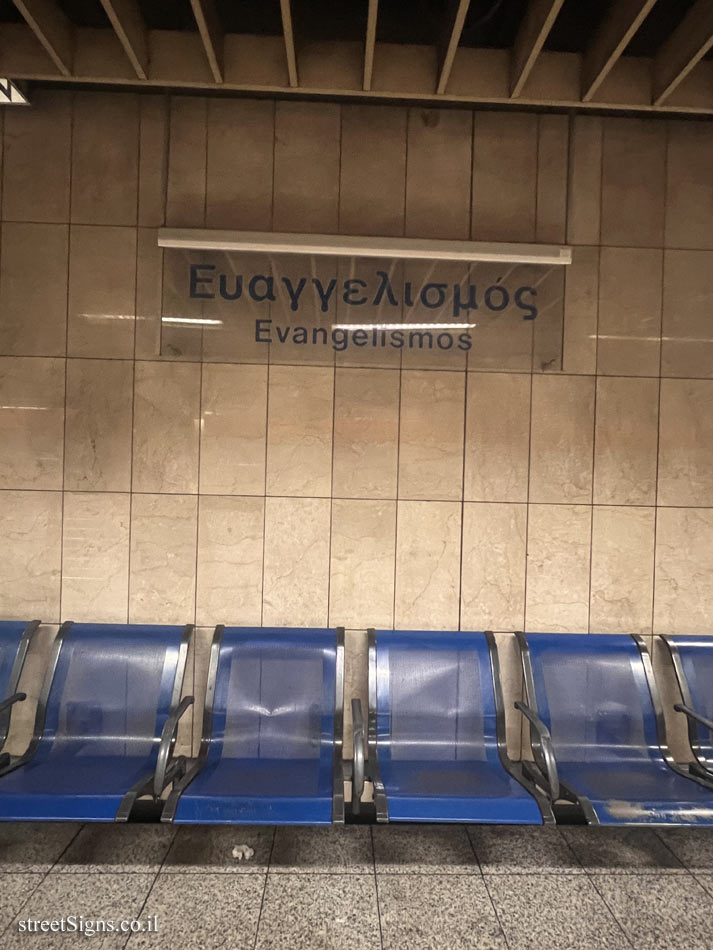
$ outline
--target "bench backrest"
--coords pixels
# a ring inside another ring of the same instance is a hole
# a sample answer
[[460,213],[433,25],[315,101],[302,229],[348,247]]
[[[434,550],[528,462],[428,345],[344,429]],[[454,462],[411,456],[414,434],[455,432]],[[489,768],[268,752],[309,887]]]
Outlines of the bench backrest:
[[376,735],[380,759],[427,761],[486,760],[497,761],[497,721],[491,660],[485,634],[476,632],[390,631],[375,631],[376,661]]
[[639,760],[660,756],[654,708],[640,651],[636,641],[629,635],[567,634],[529,634],[526,638],[538,712],[551,731],[556,756],[560,761],[605,762],[612,759]]
[[144,756],[157,751],[163,725],[180,696],[190,629],[178,626],[113,625],[77,623],[62,628],[55,645],[54,674],[50,666],[46,691],[46,706],[40,743],[47,751],[76,755],[109,756]]
[[23,621],[1,621],[0,626],[0,701],[10,694],[10,680],[23,636],[28,624]]
[[217,630],[213,645],[215,685],[209,724],[210,760],[224,757],[236,759],[321,759],[331,772],[335,737],[335,707],[343,701],[338,678],[337,635],[334,629],[252,628],[227,627],[221,632]]

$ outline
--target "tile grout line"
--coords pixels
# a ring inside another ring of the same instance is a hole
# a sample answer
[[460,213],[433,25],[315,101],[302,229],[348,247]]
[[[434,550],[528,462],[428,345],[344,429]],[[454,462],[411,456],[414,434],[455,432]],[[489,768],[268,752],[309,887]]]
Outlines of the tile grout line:
[[[160,876],[174,842],[180,830],[173,825],[174,832],[169,841],[168,846],[145,896],[143,901],[138,911],[135,919],[140,919],[144,912],[149,899]],[[122,946],[121,950],[126,950],[127,947],[134,934],[130,933]]]
[[380,943],[382,950],[385,950],[384,945],[384,941],[379,892],[378,877],[376,870],[376,859],[374,843],[374,828],[373,824],[369,826],[372,855],[373,873],[373,877],[376,899],[376,904]]
[[76,95],[73,90],[70,94],[70,117],[69,140],[70,166],[68,172],[68,214],[69,220],[67,224],[67,263],[66,267],[67,281],[65,304],[64,382],[63,432],[62,437],[62,477],[60,506],[61,512],[59,562],[58,623],[62,624],[63,608],[65,525],[65,520],[67,445],[67,405],[69,362],[69,320],[70,296],[72,225],[73,165],[71,159],[74,147],[74,128]]
[[597,885],[596,876],[589,873],[585,867],[585,874],[588,880],[612,919],[615,923],[629,947],[636,948],[634,944],[621,923],[614,913],[608,902]]
[[[661,412],[663,385],[662,377],[663,367],[663,324],[664,316],[666,257],[665,251],[661,251],[661,278],[659,335],[660,339],[659,350],[659,366],[657,404],[656,437],[656,454],[654,504],[653,546],[651,570],[652,574],[651,609],[651,637],[655,636],[656,624],[656,572],[660,501],[659,492],[659,480],[661,437]],[[669,138],[669,125],[668,121],[664,124],[665,134],[664,169],[664,212],[663,229],[665,237],[668,208],[668,155],[670,143]],[[653,638],[651,654],[653,659]]]
[[255,929],[255,935],[253,943],[253,950],[256,950],[257,946],[265,901],[269,877],[270,877],[270,869],[276,838],[277,828],[273,828],[273,833],[264,880],[262,896]]

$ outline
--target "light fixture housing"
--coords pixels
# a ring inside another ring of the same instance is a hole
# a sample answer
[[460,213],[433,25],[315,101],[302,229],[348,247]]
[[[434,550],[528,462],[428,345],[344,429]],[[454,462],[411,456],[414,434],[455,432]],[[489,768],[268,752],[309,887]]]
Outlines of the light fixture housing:
[[375,237],[197,229],[161,228],[158,232],[159,247],[213,251],[233,251],[275,254],[292,254],[355,258],[384,258],[438,261],[482,262],[551,265],[569,265],[573,259],[571,247],[557,245],[452,241],[405,238]]

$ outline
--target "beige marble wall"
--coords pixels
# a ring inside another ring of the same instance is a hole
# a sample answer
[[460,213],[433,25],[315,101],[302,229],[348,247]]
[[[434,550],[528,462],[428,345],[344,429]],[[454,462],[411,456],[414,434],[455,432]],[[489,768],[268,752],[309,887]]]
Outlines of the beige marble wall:
[[[439,111],[392,106],[320,104],[37,90],[32,109],[7,111],[4,122],[0,237],[0,615],[7,617],[199,624],[202,636],[191,662],[199,682],[213,623],[347,625],[357,645],[366,626],[658,633],[713,632],[713,279],[712,124],[704,122]],[[237,323],[202,334],[161,324],[162,260],[154,230],[162,224],[488,240],[569,242],[575,255],[566,277],[561,359],[551,360],[552,341],[530,325],[484,331],[469,355],[435,354],[428,364],[398,354],[339,354],[304,364],[296,346],[268,356]]]

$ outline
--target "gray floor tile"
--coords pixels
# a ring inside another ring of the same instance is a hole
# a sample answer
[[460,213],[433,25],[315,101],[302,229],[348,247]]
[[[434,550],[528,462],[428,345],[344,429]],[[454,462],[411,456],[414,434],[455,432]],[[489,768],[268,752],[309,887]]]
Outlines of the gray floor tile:
[[277,827],[270,866],[270,872],[373,873],[373,857],[370,828],[364,825],[326,828]]
[[579,861],[557,828],[470,825],[468,831],[483,873],[584,873]]
[[692,870],[700,869],[704,870],[713,869],[713,828],[671,828],[669,829],[657,829],[657,834],[685,866]]
[[0,872],[46,872],[51,868],[81,828],[79,823],[9,822],[1,822],[0,827]]
[[256,950],[338,950],[347,947],[351,950],[381,950],[375,883],[373,875],[339,874],[324,875],[314,874],[271,874],[268,878],[258,932]]
[[[127,934],[118,930],[121,921],[137,919],[155,876],[154,874],[49,874],[42,882],[7,929],[2,940],[3,950],[19,950],[28,945],[29,933],[19,931],[19,921],[65,921],[65,927],[69,927],[73,916],[77,927],[81,920],[85,933],[70,931],[42,934],[35,938],[43,950],[66,950],[70,948],[91,946],[93,950],[106,950],[123,947],[127,940]],[[113,922],[117,929],[112,933],[96,928],[92,937],[86,934],[95,921]]]
[[506,950],[507,945],[483,880],[472,875],[416,875],[383,875],[378,878],[377,886],[384,950],[432,950],[436,948],[486,950]]
[[461,825],[394,825],[373,826],[373,842],[377,873],[470,873],[479,874],[478,864],[467,834],[466,827]]
[[683,865],[652,829],[636,828],[562,827],[562,833],[587,871],[591,873],[625,873],[638,872],[661,873],[685,872]]
[[12,921],[43,879],[44,874],[8,874],[4,875],[0,884],[0,934]]
[[[269,862],[274,836],[274,828],[266,826],[184,826],[179,828],[170,848],[162,869],[162,873],[194,872],[251,873],[265,873]],[[239,860],[232,855],[233,847],[245,844],[254,850],[254,856],[248,860]]]
[[115,825],[94,824],[85,825],[63,854],[51,873],[66,872],[127,873],[135,872],[157,873],[168,851],[176,831],[175,827],[155,824],[121,824]]
[[688,875],[669,875],[653,878],[649,875],[632,874],[625,877],[618,875],[601,875],[596,878],[595,884],[636,949],[641,950],[670,948],[674,950],[710,950],[713,940],[710,929],[713,918],[713,899],[694,878]]
[[694,875],[696,879],[713,898],[713,873],[703,873],[696,871]]
[[256,934],[264,888],[264,876],[255,874],[238,876],[219,874],[192,875],[189,882],[184,875],[159,875],[142,914],[143,919],[156,917],[156,932],[135,934],[130,939],[126,949],[175,950],[197,950],[228,950],[253,947]]
[[622,950],[631,946],[587,875],[489,875],[486,882],[510,950]]

